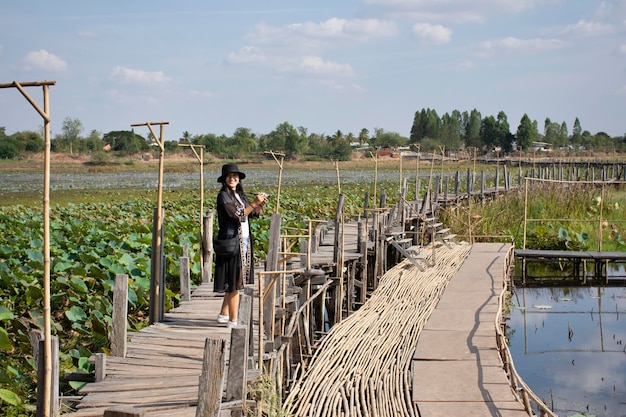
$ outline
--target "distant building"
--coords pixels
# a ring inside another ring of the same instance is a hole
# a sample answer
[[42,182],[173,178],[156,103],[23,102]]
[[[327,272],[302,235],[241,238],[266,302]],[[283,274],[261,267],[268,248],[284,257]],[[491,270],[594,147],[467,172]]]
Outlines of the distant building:
[[544,152],[551,151],[550,144],[545,142],[533,142],[530,149],[532,151],[537,151]]

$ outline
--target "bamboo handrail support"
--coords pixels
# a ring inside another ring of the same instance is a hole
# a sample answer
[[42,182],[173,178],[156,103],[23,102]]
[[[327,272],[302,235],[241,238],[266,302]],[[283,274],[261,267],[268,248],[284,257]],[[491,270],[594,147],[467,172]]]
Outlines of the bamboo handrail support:
[[[131,124],[131,127],[147,126],[152,136],[159,146],[159,161],[158,184],[156,221],[155,246],[157,249],[157,253],[151,255],[155,257],[155,266],[157,277],[160,277],[162,266],[162,246],[161,237],[163,220],[162,215],[164,156],[164,126],[170,122],[146,122],[144,123]],[[154,310],[150,315],[150,322],[152,323],[160,321],[163,313],[161,306],[158,304],[161,297],[160,279],[153,282],[155,301],[150,303],[154,305]],[[158,137],[153,129],[152,125],[160,125],[160,134]]]
[[[203,241],[204,230],[203,226],[204,210],[204,180],[203,182],[204,174],[203,167],[204,163],[203,158],[204,145],[186,144],[179,144],[178,147],[188,147],[191,149],[199,163],[200,167],[199,172],[200,177],[199,178],[200,182],[199,186],[200,190],[200,206],[199,211],[200,237],[201,241]],[[204,260],[202,256],[200,256],[200,265],[202,272],[204,269]],[[196,152],[196,148],[200,148],[200,153]]]
[[[280,203],[280,197],[282,181],[283,165],[285,154],[281,153],[277,153],[272,151],[267,151],[263,154],[270,154],[273,158],[279,167],[279,176],[277,189],[276,202],[275,213],[279,213]],[[276,157],[279,156],[280,160]]]
[[[56,81],[46,81],[24,82],[13,81],[12,83],[0,84],[0,88],[17,88],[19,91],[40,115],[44,120],[44,179],[43,202],[43,232],[44,238],[43,247],[44,269],[44,305],[43,309],[44,317],[44,373],[43,394],[43,417],[48,417],[57,410],[56,404],[51,404],[53,396],[52,389],[52,348],[50,294],[50,192],[50,154],[51,150],[50,129],[49,86],[56,85]],[[42,109],[32,98],[23,87],[33,87],[38,86],[43,87],[44,108]]]

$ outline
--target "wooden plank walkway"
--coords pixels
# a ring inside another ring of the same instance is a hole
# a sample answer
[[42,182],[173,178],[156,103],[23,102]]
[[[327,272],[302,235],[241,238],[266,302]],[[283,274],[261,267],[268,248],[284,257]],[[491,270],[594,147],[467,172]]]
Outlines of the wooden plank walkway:
[[62,414],[65,416],[84,417],[102,417],[106,409],[113,407],[133,407],[144,411],[144,417],[195,417],[198,395],[199,378],[201,373],[205,342],[206,338],[220,338],[230,342],[230,329],[216,321],[223,297],[213,292],[211,283],[198,287],[193,293],[191,301],[182,302],[180,306],[165,314],[164,322],[154,324],[138,332],[130,333],[126,358],[106,356],[106,378],[102,381],[86,385],[81,391],[84,396],[80,402],[76,411]]
[[[344,357],[325,372],[343,369],[351,376],[355,369],[345,362],[348,357],[361,359],[369,371],[383,373],[381,378],[361,378],[366,385],[346,382],[340,387],[351,403],[359,398],[365,386],[368,394],[373,393],[367,405],[380,410],[404,410],[403,415],[417,415],[410,405],[412,400],[421,417],[460,415],[497,415],[505,417],[527,416],[525,410],[514,398],[499,360],[494,338],[494,320],[501,283],[503,260],[509,245],[495,244],[474,244],[468,259],[461,264],[456,259],[469,249],[464,243],[450,249],[440,245],[436,263],[424,273],[405,261],[390,273],[389,288],[382,280],[378,305],[371,305],[370,300],[351,317],[333,328],[316,353],[319,357],[340,353]],[[209,283],[194,290],[192,300],[165,314],[165,320],[130,335],[126,358],[106,357],[106,378],[101,382],[88,384],[80,393],[84,395],[76,410],[63,415],[77,417],[100,417],[111,407],[133,407],[143,412],[145,417],[195,417],[205,340],[209,337],[230,341],[230,330],[215,321],[223,297],[211,292]],[[377,334],[381,341],[374,343],[381,353],[377,359],[371,343],[342,341],[342,347],[335,346],[331,334],[341,335],[342,328],[354,335],[356,327],[363,328],[365,340]],[[424,318],[415,313],[416,305],[414,299],[401,302],[398,295],[391,296],[384,291],[399,292],[404,297],[416,290],[425,312],[432,299],[434,312]],[[406,334],[408,323],[405,319],[398,321],[397,308],[402,308],[415,323],[410,336]],[[446,287],[444,269],[459,263],[460,269]],[[405,356],[413,371],[405,377],[400,358]],[[350,348],[366,348],[363,354],[345,356]],[[407,287],[398,286],[394,281],[401,276],[406,278]],[[328,383],[311,388],[313,392],[330,389]],[[374,320],[359,320],[360,315],[373,314]],[[319,410],[309,409],[295,415],[315,414]],[[318,374],[314,365],[310,368],[311,374]],[[416,278],[421,276],[425,279],[422,286]],[[353,396],[347,390],[349,386],[356,391]],[[229,415],[229,410],[223,410],[221,415]],[[398,347],[392,342],[399,337]],[[331,255],[325,250],[324,259]],[[380,386],[372,383],[380,379]]]
[[413,400],[418,406],[421,417],[475,416],[528,417],[521,403],[515,399],[498,354],[495,332],[495,319],[502,285],[504,260],[510,245],[498,243],[475,243],[469,255],[457,273],[450,281],[441,299],[425,325],[418,342],[413,359]]

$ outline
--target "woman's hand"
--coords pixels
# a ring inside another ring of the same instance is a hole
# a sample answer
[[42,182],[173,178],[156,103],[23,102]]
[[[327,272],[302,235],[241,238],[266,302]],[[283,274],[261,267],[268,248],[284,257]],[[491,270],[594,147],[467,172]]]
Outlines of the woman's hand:
[[262,192],[259,192],[255,197],[254,202],[256,206],[264,207],[266,204],[268,200],[268,195]]

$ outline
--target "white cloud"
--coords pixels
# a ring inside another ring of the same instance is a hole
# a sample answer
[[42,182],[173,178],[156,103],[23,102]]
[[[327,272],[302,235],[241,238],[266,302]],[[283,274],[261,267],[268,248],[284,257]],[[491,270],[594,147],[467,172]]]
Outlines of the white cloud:
[[331,75],[350,76],[353,74],[353,70],[349,64],[342,64],[335,62],[323,60],[320,56],[304,56],[297,64],[297,66],[293,69],[308,73],[314,74]]
[[352,45],[365,42],[371,39],[394,36],[399,32],[394,22],[372,19],[351,19],[331,18],[321,22],[308,22],[288,24],[279,27],[262,24],[256,26],[253,32],[249,33],[246,37],[248,44],[238,51],[229,53],[226,62],[234,64],[250,64],[263,65],[285,73],[295,72],[303,74],[327,76],[353,76],[354,72],[352,67],[348,64],[327,60],[320,55],[323,51],[340,46]]
[[452,35],[452,30],[441,25],[434,25],[427,23],[417,23],[413,25],[412,30],[413,34],[422,42],[430,44],[442,44],[449,43],[451,39]]
[[490,15],[502,13],[518,13],[528,10],[545,3],[554,3],[555,0],[431,0],[364,0],[365,4],[371,6],[375,13],[391,17],[395,19],[406,19],[428,21],[463,22],[485,22]]
[[214,98],[218,96],[215,93],[208,91],[191,90],[189,94],[193,97],[210,98]]
[[55,72],[63,72],[67,67],[67,63],[57,56],[42,49],[42,50],[30,52],[26,57],[22,59],[22,67],[25,71],[40,70],[45,70]]
[[615,31],[614,27],[612,25],[599,22],[589,21],[582,19],[576,23],[571,25],[566,26],[560,30],[560,34],[564,35],[573,36],[581,36],[585,37],[609,34]]
[[[621,44],[619,48],[619,52],[622,54],[626,54],[626,44]],[[0,48],[0,53],[1,51],[1,46]]]
[[355,19],[351,20],[336,18],[332,18],[320,23],[308,22],[291,24],[280,27],[274,27],[263,24],[257,26],[254,32],[248,35],[248,40],[252,43],[261,45],[284,46],[293,46],[301,49],[314,48],[325,48],[334,46],[339,42],[362,42],[373,38],[394,36],[399,32],[394,22],[372,19]]
[[231,63],[237,64],[256,63],[261,63],[266,61],[266,57],[259,49],[252,46],[244,46],[237,52],[231,52],[228,57],[227,61]]
[[169,77],[166,77],[162,71],[158,71],[150,72],[120,66],[116,66],[112,71],[109,78],[114,81],[126,84],[140,84],[163,83],[170,81]]
[[504,53],[519,52],[528,53],[543,50],[547,50],[556,49],[564,47],[566,43],[557,39],[542,39],[538,38],[530,39],[521,39],[513,37],[509,37],[501,39],[483,42],[479,47],[480,55],[489,56],[499,53]]

